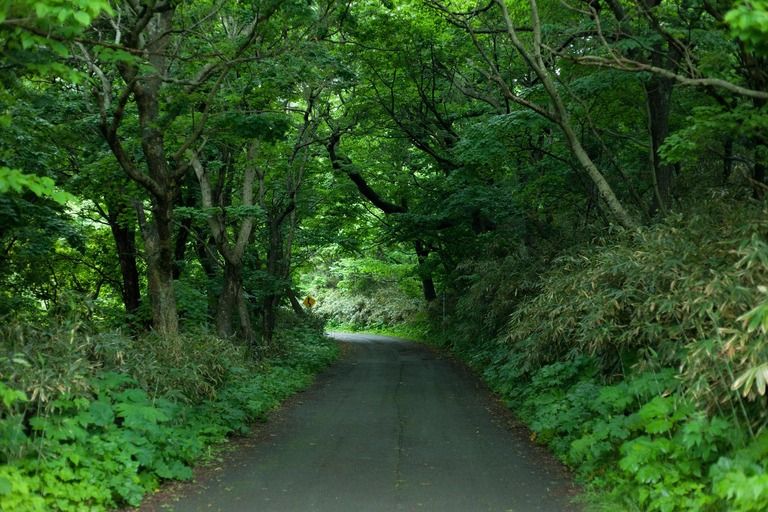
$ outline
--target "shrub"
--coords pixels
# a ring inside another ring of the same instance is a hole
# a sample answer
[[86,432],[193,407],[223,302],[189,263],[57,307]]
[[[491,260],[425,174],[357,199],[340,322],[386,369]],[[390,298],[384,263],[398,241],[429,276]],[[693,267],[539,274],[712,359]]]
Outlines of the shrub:
[[[280,333],[284,340],[280,355],[257,363],[243,358],[243,350],[207,334],[196,334],[171,341],[152,336],[131,340],[122,336],[90,337],[72,330],[66,339],[57,338],[52,332],[41,332],[25,328],[16,330],[26,335],[5,340],[14,355],[3,361],[0,397],[0,510],[103,510],[122,505],[138,505],[143,495],[164,480],[191,478],[191,466],[207,453],[207,447],[234,432],[246,432],[253,419],[262,419],[288,395],[310,384],[313,374],[336,357],[338,348],[313,328],[298,326],[290,333]],[[49,351],[59,359],[41,355]],[[70,377],[78,385],[65,385]]]
[[344,259],[331,268],[326,270],[326,280],[315,279],[312,292],[318,299],[316,313],[327,320],[332,327],[346,326],[355,329],[372,329],[392,326],[408,322],[421,311],[422,305],[420,285],[415,273],[415,263],[410,261],[407,256],[401,255],[405,262],[400,263],[372,258],[358,260]]
[[[768,509],[768,410],[764,396],[768,389],[768,287],[768,217],[761,205],[738,205],[718,199],[690,208],[687,215],[671,215],[659,224],[629,231],[561,255],[517,303],[504,330],[493,340],[486,311],[503,305],[483,308],[476,293],[456,317],[466,323],[457,335],[473,342],[454,346],[506,400],[532,430],[532,438],[549,446],[557,456],[575,468],[579,479],[595,493],[598,508],[645,511],[755,511]],[[491,297],[509,301],[509,292],[490,287]],[[477,287],[488,282],[488,275],[472,278]]]
[[[610,379],[625,374],[633,364],[651,359],[665,366],[682,364],[686,392],[711,412],[739,398],[730,390],[735,379],[761,364],[768,354],[763,320],[768,316],[762,284],[768,281],[768,221],[764,210],[756,206],[736,208],[725,202],[713,201],[686,215],[672,215],[661,224],[625,233],[613,241],[560,258],[542,278],[540,294],[522,304],[511,316],[503,341],[511,352],[525,351],[525,357],[519,363],[531,369],[578,354],[588,354],[596,358],[604,375]],[[752,407],[749,417],[755,429],[766,422],[765,407]],[[729,408],[741,410],[743,404],[733,403]]]

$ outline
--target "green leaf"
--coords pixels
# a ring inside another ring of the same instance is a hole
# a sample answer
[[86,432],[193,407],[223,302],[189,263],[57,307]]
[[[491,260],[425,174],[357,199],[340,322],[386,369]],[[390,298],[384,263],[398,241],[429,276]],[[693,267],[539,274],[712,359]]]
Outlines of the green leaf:
[[58,41],[50,40],[48,43],[48,45],[55,53],[61,57],[65,57],[69,56],[69,51],[67,47],[63,44]]
[[89,411],[90,417],[93,423],[98,426],[105,426],[113,423],[115,416],[112,406],[108,402],[99,400],[100,401],[95,401],[90,404]]
[[32,47],[36,42],[36,38],[28,33],[22,33],[19,37],[22,47],[22,49],[26,50]]
[[90,25],[91,21],[91,17],[87,12],[81,11],[76,11],[73,16],[81,25],[86,26]]
[[71,9],[61,8],[58,11],[57,16],[58,20],[63,23],[74,13]]
[[15,403],[20,402],[25,402],[28,400],[26,394],[22,391],[11,388],[7,386],[2,382],[0,382],[0,398],[3,404],[6,409],[10,409]]
[[34,4],[35,13],[39,18],[43,18],[47,16],[51,12],[51,8],[48,3],[44,2],[38,2]]
[[656,434],[668,432],[673,426],[673,422],[666,418],[660,418],[651,421],[647,423],[645,427],[645,431],[650,434]]
[[743,396],[746,397],[752,392],[754,386],[756,392],[761,396],[765,395],[768,382],[768,363],[764,363],[757,366],[749,368],[741,373],[734,381],[731,386],[733,391],[741,390]]
[[49,197],[62,204],[76,199],[72,194],[56,189],[55,183],[51,178],[38,176],[30,174],[26,174],[19,170],[0,166],[0,193],[7,192],[9,189],[17,192],[27,189],[41,197]]
[[99,379],[96,383],[96,387],[100,393],[107,393],[112,391],[116,391],[123,386],[136,384],[135,379],[123,373],[113,372],[106,372],[101,375]]
[[155,470],[158,476],[165,479],[188,480],[192,478],[193,474],[192,469],[181,462],[176,460],[169,464],[163,463],[159,463],[155,465]]

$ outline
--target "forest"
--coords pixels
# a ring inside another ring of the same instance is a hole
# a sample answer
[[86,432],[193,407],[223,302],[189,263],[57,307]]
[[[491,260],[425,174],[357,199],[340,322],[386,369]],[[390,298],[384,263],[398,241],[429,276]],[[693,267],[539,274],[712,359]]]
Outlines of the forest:
[[262,418],[338,356],[338,347],[322,335],[326,328],[394,333],[441,347],[469,365],[556,456],[573,470],[589,510],[700,511],[760,511],[768,509],[768,175],[768,0],[1,0],[0,10],[0,510],[106,510],[135,505],[165,481],[186,479],[217,443]]

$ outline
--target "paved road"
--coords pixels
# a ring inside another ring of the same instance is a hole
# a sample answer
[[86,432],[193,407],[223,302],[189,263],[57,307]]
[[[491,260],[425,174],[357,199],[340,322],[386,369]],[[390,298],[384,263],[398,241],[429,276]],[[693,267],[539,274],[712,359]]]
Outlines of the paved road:
[[169,505],[176,511],[386,512],[401,511],[469,512],[482,511],[573,511],[566,496],[571,486],[559,466],[543,455],[542,450],[529,444],[522,433],[506,427],[507,421],[490,411],[497,407],[473,376],[459,366],[411,343],[380,336],[339,334],[334,336],[347,344],[346,356],[322,377],[318,386],[303,395],[267,425],[258,442],[236,452],[223,468],[183,492],[187,494]]

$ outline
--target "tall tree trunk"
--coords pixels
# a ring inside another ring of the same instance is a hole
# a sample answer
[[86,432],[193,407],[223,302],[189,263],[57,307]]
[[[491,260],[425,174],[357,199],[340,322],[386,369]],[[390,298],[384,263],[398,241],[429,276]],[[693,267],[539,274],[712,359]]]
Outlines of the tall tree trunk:
[[[267,272],[270,277],[276,281],[283,281],[281,268],[283,263],[283,250],[282,223],[276,218],[272,218],[268,220],[269,238],[269,242],[267,252]],[[280,291],[283,287],[278,285],[278,283],[270,283],[269,288],[265,296],[263,304],[263,333],[265,343],[270,344],[272,340],[277,324],[277,317],[280,298]]]
[[[236,239],[233,244],[228,240],[227,229],[224,217],[220,213],[210,215],[207,220],[218,251],[224,259],[224,273],[221,293],[218,298],[216,317],[217,333],[223,337],[230,337],[236,334],[232,318],[236,312],[240,321],[241,336],[248,343],[252,343],[254,339],[249,312],[244,298],[243,281],[243,256],[253,228],[253,217],[248,217],[243,220],[237,233]],[[214,200],[210,179],[197,155],[191,154],[189,159],[200,184],[202,205],[206,208],[213,208]],[[248,166],[244,173],[242,188],[242,205],[253,206],[253,187],[256,174],[255,167],[252,163],[255,156],[256,144],[250,144],[248,151]],[[223,198],[219,197],[217,203],[223,205]],[[220,191],[220,195],[226,195],[224,191]]]
[[243,267],[242,260],[236,263],[225,260],[222,289],[218,298],[216,319],[217,333],[220,337],[231,337],[238,334],[234,324],[235,316],[239,319],[240,338],[248,344],[254,343],[255,338],[244,292],[243,283]]
[[[663,214],[667,213],[671,207],[672,197],[673,178],[675,169],[674,165],[662,163],[659,151],[669,133],[669,120],[674,80],[653,73],[644,84],[648,117],[648,123],[650,143],[650,159],[653,175],[654,195],[651,205],[651,213],[661,212]],[[675,48],[664,49],[662,42],[653,46],[651,58],[651,64],[655,66],[673,70],[677,69],[679,60],[679,51]]]
[[414,243],[414,247],[416,254],[419,268],[418,271],[422,286],[423,295],[426,301],[430,302],[436,299],[437,297],[433,279],[431,273],[426,266],[429,250],[426,248],[421,240],[416,240]]
[[[289,284],[292,249],[296,225],[295,211],[296,207],[296,193],[299,187],[294,184],[291,189],[287,203],[283,205],[282,209],[273,210],[267,214],[268,244],[266,258],[266,272],[274,281],[269,284],[262,306],[263,329],[262,334],[266,344],[271,343],[277,324],[277,320],[280,303]],[[264,200],[264,195],[260,192],[260,203],[264,209],[268,209]],[[263,184],[259,189],[263,190]]]
[[172,213],[173,205],[172,200],[155,198],[152,207],[153,219],[148,223],[144,217],[143,207],[139,206],[140,225],[145,247],[147,266],[149,291],[154,329],[163,336],[172,337],[178,335],[178,315],[174,287],[174,269],[175,265],[172,220]]
[[239,298],[242,288],[242,265],[239,266],[225,260],[222,289],[218,299],[216,322],[217,330],[218,335],[222,337],[230,337],[235,334],[235,330],[233,326],[233,317],[236,312],[239,313]]
[[207,278],[207,285],[206,289],[208,302],[208,313],[211,318],[215,320],[217,309],[217,302],[214,283],[217,277],[216,262],[212,255],[215,250],[215,241],[210,237],[206,242],[206,234],[202,228],[195,228],[195,249],[198,260]]
[[669,124],[670,102],[673,82],[669,79],[663,78],[653,74],[645,85],[648,114],[648,119],[650,139],[650,158],[652,166],[654,190],[654,195],[651,207],[651,213],[660,212],[664,215],[671,208],[672,192],[672,183],[674,171],[674,165],[662,163],[659,150],[669,133]]
[[178,333],[178,316],[173,281],[173,244],[171,222],[172,201],[158,201],[153,204],[153,223],[148,223],[144,215],[143,206],[137,204],[137,211],[144,240],[147,266],[149,294],[152,312],[154,330],[163,337],[175,337]]
[[[162,78],[167,72],[167,51],[172,33],[171,27],[175,8],[170,6],[145,6],[137,27],[125,35],[125,46],[145,51],[150,73],[139,74],[145,70],[133,63],[121,62],[117,64],[120,75],[127,85],[109,121],[105,104],[101,103],[102,115],[101,131],[121,167],[128,176],[148,192],[151,203],[152,221],[146,219],[143,205],[139,202],[135,204],[145,248],[148,283],[154,329],[163,337],[175,337],[178,333],[178,317],[173,285],[174,250],[173,243],[172,214],[177,185],[186,167],[170,168],[166,153],[164,133],[159,121],[160,113]],[[141,165],[124,147],[118,131],[123,119],[128,99],[132,96],[135,101],[139,123],[139,136],[143,161]],[[155,7],[160,10],[152,12]]]
[[121,294],[125,310],[128,315],[133,315],[137,312],[140,305],[141,295],[138,271],[136,261],[137,256],[135,238],[135,226],[122,224],[118,221],[118,214],[110,210],[108,221],[116,247],[122,280]]

